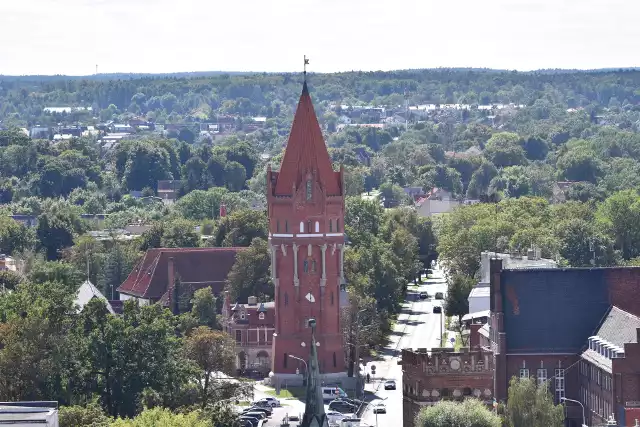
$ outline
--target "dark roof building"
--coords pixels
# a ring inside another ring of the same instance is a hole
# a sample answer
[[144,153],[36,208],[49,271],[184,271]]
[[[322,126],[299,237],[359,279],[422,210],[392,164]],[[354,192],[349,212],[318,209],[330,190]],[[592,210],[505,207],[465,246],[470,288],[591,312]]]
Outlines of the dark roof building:
[[[508,392],[508,382],[513,377],[534,377],[539,384],[549,384],[558,404],[564,398],[582,401],[586,409],[588,425],[602,425],[613,415],[620,425],[628,425],[634,421],[628,418],[628,411],[640,406],[640,347],[637,342],[640,329],[640,268],[579,268],[565,269],[503,270],[501,259],[491,259],[490,264],[491,312],[489,329],[490,343],[495,359],[494,391],[498,400],[506,400]],[[578,405],[567,405],[567,414],[573,425],[579,426],[582,421],[582,411]]]
[[193,292],[198,289],[210,286],[215,294],[219,294],[223,291],[227,277],[235,262],[236,254],[245,248],[232,247],[228,248],[159,248],[149,249],[144,256],[133,269],[125,281],[118,289],[122,300],[135,298],[144,303],[154,303],[160,301],[165,305],[169,305],[173,298],[174,285],[178,279],[183,289]]

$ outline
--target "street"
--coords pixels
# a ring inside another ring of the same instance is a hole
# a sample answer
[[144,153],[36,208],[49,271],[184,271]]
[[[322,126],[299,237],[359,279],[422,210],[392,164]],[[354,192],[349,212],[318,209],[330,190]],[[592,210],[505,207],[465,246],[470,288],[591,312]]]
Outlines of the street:
[[[429,279],[423,279],[423,284],[419,286],[409,286],[406,300],[392,332],[389,343],[380,353],[381,359],[369,363],[361,368],[362,375],[370,374],[371,382],[365,385],[365,389],[376,397],[369,402],[361,417],[363,426],[376,426],[402,425],[403,416],[402,405],[402,367],[397,364],[403,348],[431,348],[440,346],[441,321],[444,328],[444,315],[432,313],[434,305],[444,305],[444,300],[435,300],[435,293],[440,292],[446,295],[446,283],[441,270],[435,269]],[[304,414],[304,403],[294,399],[281,400],[283,407],[275,409],[269,425],[277,425],[286,414]],[[376,417],[371,408],[382,400],[385,405],[387,413],[377,415],[377,425]],[[256,384],[254,400],[269,396],[264,392],[268,388]],[[396,390],[384,390],[384,384],[385,380],[396,380]],[[430,298],[422,300],[418,297],[421,292],[426,292]],[[371,375],[371,365],[376,365],[376,375]]]
[[[434,269],[431,278],[425,281],[418,287],[410,286],[407,295],[407,299],[399,316],[388,345],[382,352],[383,360],[371,362],[365,367],[363,375],[370,372],[371,363],[376,365],[376,375],[372,377],[371,383],[365,385],[365,389],[375,394],[375,400],[370,403],[362,416],[363,425],[376,426],[376,416],[370,408],[383,399],[388,413],[378,415],[378,426],[402,425],[403,416],[402,409],[402,367],[397,364],[402,348],[425,348],[440,347],[441,314],[433,314],[433,305],[442,305],[444,301],[434,299],[436,292],[446,293],[446,283],[441,270]],[[384,381],[394,379],[396,383],[396,390],[384,390]],[[419,292],[427,292],[430,298],[425,300],[419,298]]]

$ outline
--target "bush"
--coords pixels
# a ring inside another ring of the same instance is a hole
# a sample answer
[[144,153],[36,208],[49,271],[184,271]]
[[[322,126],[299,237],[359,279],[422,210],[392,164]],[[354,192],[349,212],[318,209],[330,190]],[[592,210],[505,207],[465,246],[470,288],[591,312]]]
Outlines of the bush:
[[423,408],[417,416],[415,422],[415,427],[501,427],[502,423],[500,417],[489,410],[481,401],[474,399],[468,399],[461,403],[446,401],[440,402],[433,406]]

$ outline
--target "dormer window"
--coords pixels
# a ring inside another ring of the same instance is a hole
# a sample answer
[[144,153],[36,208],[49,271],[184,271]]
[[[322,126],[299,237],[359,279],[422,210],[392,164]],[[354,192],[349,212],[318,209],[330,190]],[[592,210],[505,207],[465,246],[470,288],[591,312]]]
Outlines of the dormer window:
[[312,183],[311,179],[308,179],[306,182],[306,200],[309,201],[312,199]]
[[245,319],[245,313],[244,311],[240,313],[240,319],[243,320]]
[[262,312],[258,314],[260,315],[258,316],[260,320],[264,320],[265,318],[265,314]]

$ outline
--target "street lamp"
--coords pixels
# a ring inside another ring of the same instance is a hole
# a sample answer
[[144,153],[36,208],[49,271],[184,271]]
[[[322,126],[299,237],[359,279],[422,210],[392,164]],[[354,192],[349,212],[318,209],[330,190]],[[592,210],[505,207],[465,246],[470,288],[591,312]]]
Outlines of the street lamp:
[[582,427],[587,427],[586,422],[585,410],[584,406],[580,401],[571,399],[565,397],[561,397],[560,401],[567,401],[572,402],[578,404],[582,407],[583,419]]
[[[374,409],[374,413],[376,420],[376,427],[378,427],[378,414],[375,410],[375,407]],[[390,397],[388,396],[383,399],[380,399],[380,402],[387,400]],[[372,402],[371,402],[366,405],[370,406]]]
[[305,374],[309,373],[308,372],[308,367],[307,362],[303,359],[293,355],[289,354],[288,357],[295,359],[304,363],[305,367]]

